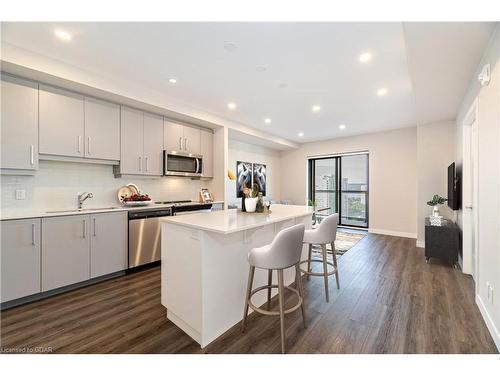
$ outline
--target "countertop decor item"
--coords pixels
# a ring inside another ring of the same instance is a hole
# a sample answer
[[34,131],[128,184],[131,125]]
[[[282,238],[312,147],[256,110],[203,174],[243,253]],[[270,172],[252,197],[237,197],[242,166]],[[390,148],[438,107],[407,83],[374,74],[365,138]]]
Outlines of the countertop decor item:
[[133,194],[127,197],[123,197],[122,201],[124,205],[129,206],[144,206],[148,205],[152,203],[152,201],[151,197],[147,194]]
[[[242,203],[242,211],[252,213],[256,211],[257,203],[258,199],[259,189],[258,187],[255,183],[252,188],[252,189],[247,188],[244,184],[243,190],[244,200]],[[245,208],[243,211],[243,207]]]
[[206,203],[212,203],[214,199],[213,198],[212,194],[210,193],[208,189],[204,188],[202,188],[200,192],[200,194],[201,202]]

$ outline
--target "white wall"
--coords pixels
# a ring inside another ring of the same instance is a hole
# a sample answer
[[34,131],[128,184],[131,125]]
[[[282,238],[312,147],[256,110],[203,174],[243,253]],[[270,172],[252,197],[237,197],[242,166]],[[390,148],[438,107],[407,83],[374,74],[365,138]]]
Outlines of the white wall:
[[[135,183],[143,192],[151,195],[154,200],[199,200],[198,194],[201,188],[210,186],[211,181],[192,180],[188,178],[167,177],[161,178],[114,178],[112,166],[69,162],[40,161],[39,169],[34,176],[1,176],[1,207],[4,214],[23,211],[42,211],[77,208],[77,193],[87,191],[93,192],[94,197],[83,204],[90,207],[104,207],[118,205],[117,190],[128,183]],[[15,189],[26,189],[26,200],[15,200]],[[224,199],[216,196],[215,199]]]
[[[266,199],[281,200],[281,156],[279,151],[265,147],[236,140],[230,138],[228,148],[228,168],[236,174],[236,165],[237,161],[244,161],[254,163],[266,164],[267,179],[266,194]],[[229,204],[234,203],[240,204],[240,198],[236,198],[236,181],[226,180],[226,199]]]
[[[457,140],[456,144],[457,154],[457,159],[462,165],[463,155],[462,143],[463,139],[463,122],[466,114],[476,97],[478,98],[478,165],[478,224],[477,222],[479,242],[477,262],[478,266],[476,298],[478,304],[498,348],[500,348],[500,239],[499,231],[500,227],[500,97],[500,27],[498,25],[474,75],[457,117]],[[477,80],[477,76],[481,70],[483,65],[489,63],[491,67],[491,83],[487,86],[481,87]],[[493,302],[488,301],[488,295],[486,283],[490,283],[494,289],[494,295]],[[458,224],[462,226],[462,213],[458,212]]]
[[281,168],[281,199],[290,199],[296,204],[307,204],[307,160],[309,156],[365,151],[369,151],[369,226],[371,231],[375,232],[399,235],[416,238],[417,228],[417,146],[416,127],[383,132],[307,143],[296,150],[282,151]]
[[[429,216],[433,209],[425,203],[431,199],[435,193],[447,198],[447,168],[455,159],[455,148],[456,142],[455,138],[456,128],[455,122],[444,122],[418,126],[417,129],[417,163],[418,167],[417,190],[417,198],[418,202],[417,211],[418,216],[417,221],[418,232],[417,233],[417,246],[424,247],[425,233],[425,217]],[[439,206],[440,213],[446,218],[454,220],[455,218],[454,212],[446,204]]]

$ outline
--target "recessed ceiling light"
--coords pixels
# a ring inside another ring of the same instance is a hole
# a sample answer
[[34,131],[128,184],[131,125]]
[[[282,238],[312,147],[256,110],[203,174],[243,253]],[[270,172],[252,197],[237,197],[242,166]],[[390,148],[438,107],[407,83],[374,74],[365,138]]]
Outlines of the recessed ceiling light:
[[267,67],[262,65],[258,65],[257,67],[256,65],[256,71],[260,73],[265,72],[267,69]]
[[60,39],[64,41],[71,41],[72,37],[72,35],[68,32],[64,30],[60,29],[55,29],[54,32],[55,35]]
[[359,57],[359,61],[362,63],[366,63],[369,62],[372,58],[372,54],[368,52],[364,52],[366,53],[362,53]]
[[264,121],[266,124],[269,124],[273,121],[269,118],[265,118]]
[[381,88],[377,90],[377,95],[380,96],[385,96],[387,94],[388,90],[385,88]]
[[170,78],[169,81],[171,84],[174,84],[178,81],[174,78]]
[[234,52],[237,48],[237,47],[236,43],[232,42],[225,42],[224,45],[223,44],[225,50],[229,52]]
[[236,104],[232,102],[230,102],[227,104],[227,108],[232,110],[236,109]]
[[313,105],[312,107],[312,111],[315,112],[319,112],[321,109],[322,108],[318,105]]
[[304,135],[304,133],[303,132],[299,132],[297,135],[300,137],[303,137]]
[[346,127],[346,125],[344,124],[340,124],[339,127],[340,130],[344,130]]

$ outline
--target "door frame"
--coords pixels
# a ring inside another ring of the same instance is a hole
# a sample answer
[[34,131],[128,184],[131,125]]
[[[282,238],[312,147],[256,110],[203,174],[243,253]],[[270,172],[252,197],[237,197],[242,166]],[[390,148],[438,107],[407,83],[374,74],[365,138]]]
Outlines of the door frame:
[[[462,178],[462,244],[463,248],[462,255],[462,269],[464,273],[472,275],[477,289],[478,283],[478,257],[479,239],[478,230],[479,226],[478,211],[478,106],[478,99],[476,98],[466,114],[462,123],[463,137],[462,136],[463,155]],[[474,224],[474,233],[472,233],[472,221]],[[472,244],[472,235],[474,235],[474,244]],[[473,149],[472,145],[476,146]]]

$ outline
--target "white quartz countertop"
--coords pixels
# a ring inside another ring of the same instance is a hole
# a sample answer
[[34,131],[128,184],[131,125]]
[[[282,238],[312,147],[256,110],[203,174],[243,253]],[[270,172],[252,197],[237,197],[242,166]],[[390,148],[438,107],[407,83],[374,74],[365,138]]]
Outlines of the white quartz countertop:
[[[147,210],[155,210],[165,208],[169,208],[174,205],[170,203],[168,204],[152,204],[145,206],[111,206],[103,208],[93,208],[91,207],[80,210],[63,209],[50,211],[51,210],[46,211],[26,210],[3,212],[1,214],[0,221],[7,220],[50,217],[64,216],[81,215],[94,214],[112,212],[116,212],[140,210],[142,211]],[[216,201],[212,204],[218,204],[223,203],[222,201]]]
[[276,204],[271,206],[271,211],[269,214],[255,213],[244,213],[236,209],[208,212],[203,212],[186,215],[160,218],[160,222],[175,224],[207,231],[225,234],[246,230],[284,221],[305,216],[312,215],[313,211],[313,207],[294,205],[280,205]]

